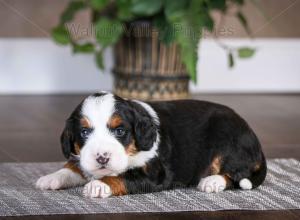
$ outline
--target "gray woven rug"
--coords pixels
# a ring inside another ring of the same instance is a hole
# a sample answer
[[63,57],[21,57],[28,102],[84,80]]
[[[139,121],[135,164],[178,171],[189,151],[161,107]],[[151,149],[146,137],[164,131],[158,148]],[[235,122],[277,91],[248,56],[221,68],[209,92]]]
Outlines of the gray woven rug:
[[0,216],[41,215],[64,214],[110,213],[133,212],[167,212],[190,211],[238,210],[267,210],[296,209],[300,209],[300,165],[299,161],[292,159],[275,159],[268,161],[268,174],[265,183],[257,189],[249,191],[243,191],[239,190],[231,191],[226,191],[216,194],[207,194],[191,188],[187,189],[174,190],[148,194],[121,196],[123,197],[113,197],[105,199],[89,199],[83,198],[81,194],[82,188],[76,188],[67,190],[53,191],[42,191],[34,188],[35,181],[41,176],[57,170],[62,166],[62,163],[4,163],[0,164]]

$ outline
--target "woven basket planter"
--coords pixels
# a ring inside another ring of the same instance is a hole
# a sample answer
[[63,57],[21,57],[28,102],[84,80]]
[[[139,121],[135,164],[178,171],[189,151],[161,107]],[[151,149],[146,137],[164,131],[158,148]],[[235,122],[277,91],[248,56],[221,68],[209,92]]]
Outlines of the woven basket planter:
[[123,97],[144,100],[157,100],[180,99],[187,98],[189,95],[189,88],[188,90],[189,79],[188,74],[181,60],[180,51],[179,47],[175,44],[173,44],[166,46],[159,41],[158,33],[151,26],[151,22],[135,22],[130,24],[131,26],[132,24],[130,33],[126,33],[114,48],[115,56],[114,81],[114,85],[115,93]]

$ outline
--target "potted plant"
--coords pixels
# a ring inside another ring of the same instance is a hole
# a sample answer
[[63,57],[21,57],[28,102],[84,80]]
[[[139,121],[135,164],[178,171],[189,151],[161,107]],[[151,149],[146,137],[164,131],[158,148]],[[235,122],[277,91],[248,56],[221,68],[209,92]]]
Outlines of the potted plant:
[[[197,46],[205,29],[211,33],[214,29],[214,21],[211,16],[211,12],[217,10],[225,15],[233,5],[236,9],[236,15],[248,32],[249,30],[247,22],[240,9],[245,0],[72,0],[61,15],[59,25],[53,29],[52,35],[55,41],[61,44],[72,46],[74,52],[94,53],[98,67],[103,68],[103,52],[108,47],[113,46],[115,63],[113,71],[114,75],[114,89],[117,94],[125,97],[141,99],[154,100],[187,98],[189,79],[196,83],[197,79],[196,65],[197,59]],[[68,27],[71,23],[76,13],[83,9],[91,9],[91,22],[93,26],[93,38],[77,40]],[[242,58],[251,57],[255,51],[250,48],[233,48],[222,46],[228,51],[229,65],[233,66],[235,54]]]

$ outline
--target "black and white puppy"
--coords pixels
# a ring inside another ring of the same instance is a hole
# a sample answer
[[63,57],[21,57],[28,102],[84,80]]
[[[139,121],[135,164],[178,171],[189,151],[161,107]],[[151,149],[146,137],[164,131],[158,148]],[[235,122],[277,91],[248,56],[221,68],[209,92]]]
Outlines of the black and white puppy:
[[120,195],[152,192],[182,187],[195,187],[204,192],[218,192],[223,190],[236,188],[247,190],[257,187],[264,181],[266,174],[266,162],[258,139],[247,123],[231,109],[225,106],[204,101],[186,100],[159,102],[145,102],[124,99],[110,93],[102,92],[87,97],[74,111],[66,122],[66,126],[61,137],[61,142],[64,155],[69,159],[64,168],[54,173],[42,177],[37,181],[36,186],[41,189],[59,189],[82,185],[86,184],[84,188],[84,195],[88,197],[98,197],[103,198]]

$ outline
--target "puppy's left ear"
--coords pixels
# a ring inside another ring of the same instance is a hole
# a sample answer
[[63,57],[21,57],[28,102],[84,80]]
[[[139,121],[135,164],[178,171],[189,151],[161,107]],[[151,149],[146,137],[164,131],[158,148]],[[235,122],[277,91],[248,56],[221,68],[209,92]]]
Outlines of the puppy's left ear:
[[71,119],[67,119],[65,127],[61,135],[60,139],[62,150],[64,155],[67,159],[69,158],[72,151],[73,151],[74,145],[74,137],[72,129],[72,121]]
[[140,118],[138,118],[136,119],[135,128],[135,138],[136,144],[139,150],[143,151],[147,151],[151,149],[152,148],[155,141],[156,141],[157,135],[157,131],[158,127],[150,117],[146,117],[144,116]]

